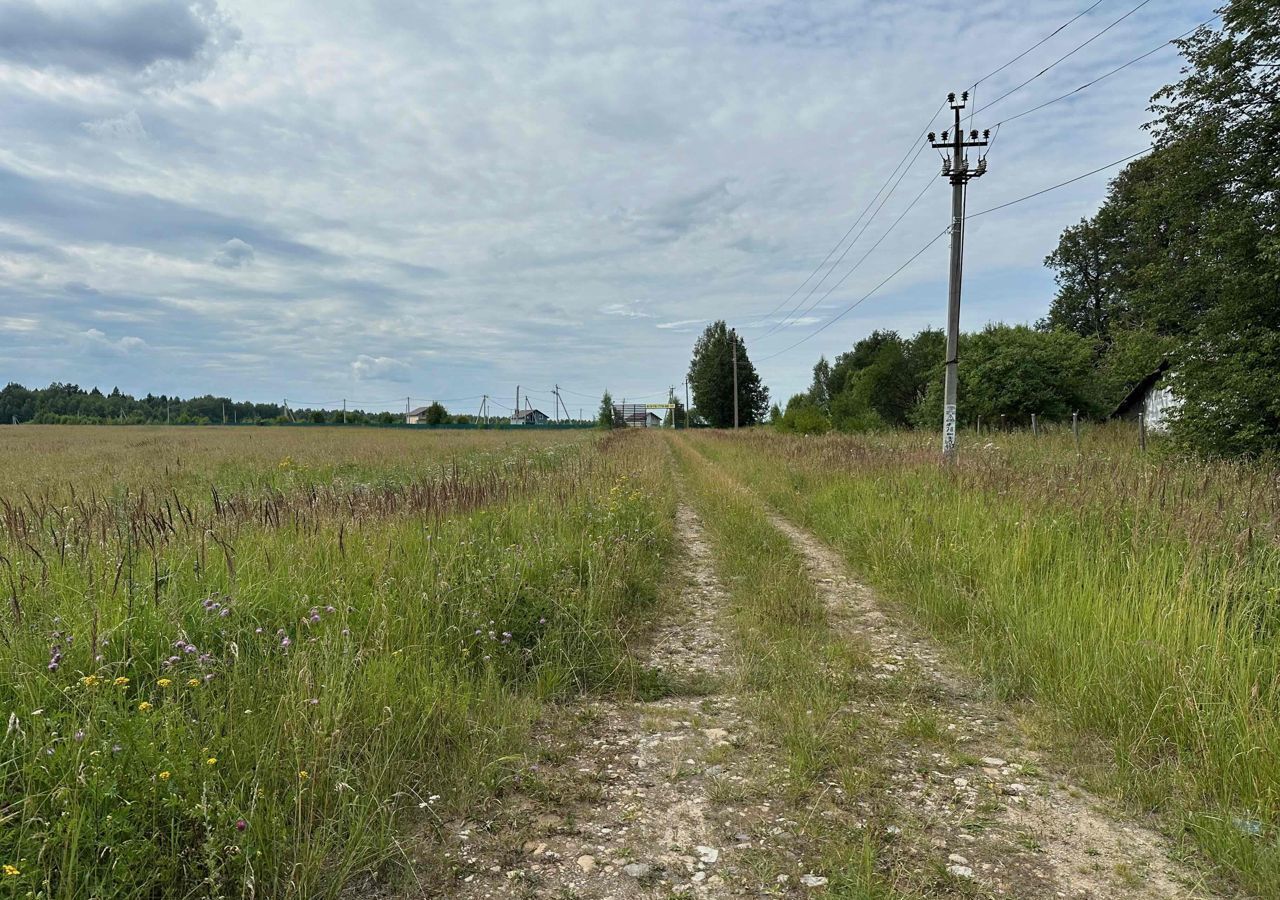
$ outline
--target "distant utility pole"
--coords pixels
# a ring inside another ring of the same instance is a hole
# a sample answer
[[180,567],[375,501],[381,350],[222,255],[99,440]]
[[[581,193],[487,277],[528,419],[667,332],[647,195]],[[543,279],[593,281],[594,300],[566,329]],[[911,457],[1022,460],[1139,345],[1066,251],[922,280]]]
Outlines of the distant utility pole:
[[739,425],[738,384],[738,371],[737,350],[736,329],[731,329],[730,333],[732,344],[733,389],[733,414],[734,430],[738,429]]
[[685,426],[687,431],[689,428],[689,411],[690,407],[689,402],[689,383],[686,377],[684,384],[686,397],[685,412]]
[[343,425],[347,424],[347,402],[345,398],[343,400]]
[[166,425],[170,425],[170,404],[168,400],[166,400]]
[[948,94],[948,101],[954,114],[954,131],[942,131],[940,142],[936,133],[930,132],[927,137],[933,148],[949,150],[943,161],[942,175],[950,180],[952,191],[951,251],[949,281],[948,324],[945,367],[943,438],[943,455],[946,462],[954,464],[956,449],[958,341],[959,332],[966,188],[969,181],[987,173],[986,156],[979,157],[976,167],[970,169],[966,148],[988,146],[989,131],[983,131],[981,141],[977,130],[970,130],[967,141],[961,122],[961,114],[969,97],[966,90],[957,101],[955,93]]
[[225,401],[224,400],[221,404],[222,419],[222,423],[225,427],[226,424],[225,405]]

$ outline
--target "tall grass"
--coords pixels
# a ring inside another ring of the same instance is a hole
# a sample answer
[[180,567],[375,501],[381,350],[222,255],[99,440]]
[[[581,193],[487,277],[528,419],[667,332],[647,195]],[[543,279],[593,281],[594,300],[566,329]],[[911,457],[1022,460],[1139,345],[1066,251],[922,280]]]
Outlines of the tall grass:
[[1202,464],[1137,453],[1125,433],[1096,434],[1078,456],[1069,436],[1003,435],[970,443],[955,470],[938,466],[935,449],[910,436],[793,438],[758,432],[739,440],[702,436],[699,448],[844,551],[855,565],[938,634],[962,646],[984,675],[1008,696],[1032,699],[1062,727],[1063,746],[1103,744],[1112,750],[1113,788],[1140,805],[1181,821],[1209,855],[1262,897],[1280,895],[1280,855],[1277,851],[1280,774],[1280,606],[1279,482],[1275,470],[1259,465]]
[[[624,632],[652,600],[670,533],[670,499],[660,475],[662,459],[641,436],[592,442],[419,436],[408,458],[401,434],[368,431],[329,460],[292,435],[238,461],[221,434],[207,448],[199,435],[149,436],[151,463],[122,459],[116,480],[87,483],[56,449],[31,458],[40,431],[22,428],[22,440],[0,446],[11,484],[0,499],[0,706],[9,721],[0,751],[4,795],[0,882],[16,893],[58,898],[335,896],[355,879],[386,876],[400,861],[399,843],[451,811],[501,788],[540,702],[576,691],[607,688],[625,671]],[[14,470],[30,472],[33,491],[18,489]]]

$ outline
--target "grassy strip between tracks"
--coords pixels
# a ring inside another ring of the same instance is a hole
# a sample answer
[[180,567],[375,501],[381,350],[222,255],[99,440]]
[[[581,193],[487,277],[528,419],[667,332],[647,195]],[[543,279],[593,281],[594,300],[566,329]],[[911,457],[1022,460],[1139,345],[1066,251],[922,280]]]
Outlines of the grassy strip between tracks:
[[[854,747],[864,740],[859,719],[847,707],[868,664],[864,649],[834,633],[799,551],[768,520],[762,505],[693,449],[686,440],[674,438],[676,457],[688,497],[698,514],[711,543],[718,569],[730,595],[735,657],[751,711],[767,738],[778,746],[784,774],[757,788],[762,794],[798,813],[804,823],[798,836],[801,870],[823,872],[830,880],[828,896],[858,900],[899,897],[883,875],[876,835],[884,831],[854,815],[854,804],[867,795],[867,771]],[[763,887],[777,871],[794,869],[798,861],[772,858],[761,850],[756,861]]]

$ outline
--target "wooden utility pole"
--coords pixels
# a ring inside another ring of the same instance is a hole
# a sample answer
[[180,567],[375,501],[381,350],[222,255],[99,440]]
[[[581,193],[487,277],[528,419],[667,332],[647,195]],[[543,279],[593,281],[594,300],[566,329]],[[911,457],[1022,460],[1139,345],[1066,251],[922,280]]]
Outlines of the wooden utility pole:
[[734,430],[738,429],[739,423],[738,382],[738,372],[737,349],[736,329],[731,329],[730,334],[732,345],[733,389],[733,414]]
[[949,151],[943,162],[942,175],[950,180],[952,187],[951,255],[949,276],[948,325],[945,366],[943,440],[943,455],[946,462],[954,464],[957,420],[958,352],[966,188],[969,181],[986,173],[988,163],[983,155],[972,170],[969,166],[966,150],[971,147],[983,147],[988,145],[989,132],[984,130],[981,141],[977,130],[971,130],[967,141],[961,123],[961,113],[968,99],[967,90],[957,99],[953,92],[948,95],[948,101],[954,114],[954,132],[942,131],[940,142],[935,133],[929,132],[928,137],[932,147]]

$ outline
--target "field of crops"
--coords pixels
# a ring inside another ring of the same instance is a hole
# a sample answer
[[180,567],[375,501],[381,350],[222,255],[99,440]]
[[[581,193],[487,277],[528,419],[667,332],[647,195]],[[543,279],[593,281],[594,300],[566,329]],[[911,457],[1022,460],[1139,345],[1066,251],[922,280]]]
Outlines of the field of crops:
[[609,688],[628,676],[621,645],[630,622],[651,602],[669,535],[671,493],[658,470],[660,458],[646,442],[563,434],[419,434],[367,430],[20,428],[0,435],[0,579],[3,595],[0,702],[8,720],[2,755],[4,793],[0,859],[12,897],[331,896],[350,880],[398,863],[397,838],[498,788],[542,702],[574,692]]

